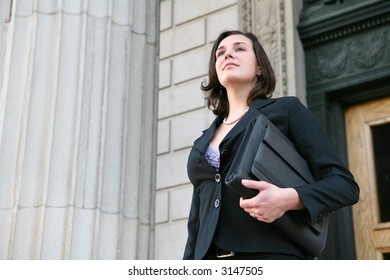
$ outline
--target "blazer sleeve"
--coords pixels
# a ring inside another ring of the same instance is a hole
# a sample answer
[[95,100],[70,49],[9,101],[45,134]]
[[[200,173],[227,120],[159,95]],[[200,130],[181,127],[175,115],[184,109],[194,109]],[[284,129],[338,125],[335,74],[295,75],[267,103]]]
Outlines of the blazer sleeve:
[[199,226],[199,210],[200,202],[199,195],[195,188],[193,188],[193,190],[192,201],[188,220],[187,224],[188,234],[187,240],[183,257],[183,260],[193,260],[195,256],[195,251]]
[[288,119],[288,136],[297,148],[300,153],[307,161],[315,178],[315,182],[308,185],[295,188],[310,215],[311,222],[315,223],[320,217],[340,208],[358,203],[359,195],[359,188],[352,174],[342,162],[324,130],[312,112],[301,103],[298,98],[289,98],[288,109],[289,114]]

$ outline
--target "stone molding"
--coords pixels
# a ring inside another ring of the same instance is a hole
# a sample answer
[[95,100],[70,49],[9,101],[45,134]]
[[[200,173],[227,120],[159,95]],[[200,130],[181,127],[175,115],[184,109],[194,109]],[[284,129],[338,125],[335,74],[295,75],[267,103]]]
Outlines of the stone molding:
[[286,50],[285,27],[285,16],[284,12],[285,5],[283,0],[241,0],[239,3],[239,9],[240,15],[239,19],[240,29],[246,32],[251,32],[257,35],[268,55],[275,72],[277,83],[274,95],[277,96],[284,96],[288,94],[287,86],[286,63]]
[[384,27],[380,29],[376,30],[353,37],[349,37],[344,40],[329,43],[309,51],[306,53],[307,63],[308,76],[307,81],[309,86],[311,85],[343,78],[355,75],[367,73],[368,70],[372,70],[390,65],[390,55],[386,52],[390,47],[390,34],[388,28]]
[[308,49],[326,43],[345,37],[368,31],[386,25],[390,25],[390,13],[386,14],[380,15],[379,16],[361,21],[357,23],[344,26],[312,36],[306,39],[304,34],[302,37],[304,47]]
[[[319,86],[330,81],[334,86],[338,80],[345,80],[347,77],[351,83],[355,79],[360,80],[365,79],[376,72],[381,72],[378,77],[384,73],[389,72],[390,58],[390,54],[388,50],[390,47],[390,34],[389,30],[390,20],[390,3],[387,1],[373,1],[369,2],[359,1],[352,3],[333,3],[339,7],[339,11],[327,14],[326,16],[311,17],[310,20],[301,17],[302,22],[300,24],[299,29],[305,50],[308,86]],[[303,14],[309,13],[304,11]]]

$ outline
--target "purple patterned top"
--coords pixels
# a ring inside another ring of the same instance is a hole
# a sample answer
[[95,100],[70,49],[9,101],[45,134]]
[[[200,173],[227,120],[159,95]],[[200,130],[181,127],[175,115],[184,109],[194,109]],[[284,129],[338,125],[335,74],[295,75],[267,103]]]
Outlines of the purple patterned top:
[[205,156],[206,159],[210,165],[216,169],[216,171],[219,171],[220,163],[220,155],[219,151],[214,150],[211,145],[209,145],[206,151]]

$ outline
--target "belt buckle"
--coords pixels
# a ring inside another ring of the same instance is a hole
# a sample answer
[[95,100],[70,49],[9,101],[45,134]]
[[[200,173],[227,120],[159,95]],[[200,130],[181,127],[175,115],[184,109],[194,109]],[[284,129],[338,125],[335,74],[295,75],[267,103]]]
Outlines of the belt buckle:
[[226,258],[231,257],[235,255],[235,252],[231,251],[226,251],[221,249],[217,247],[216,250],[216,257],[219,258]]

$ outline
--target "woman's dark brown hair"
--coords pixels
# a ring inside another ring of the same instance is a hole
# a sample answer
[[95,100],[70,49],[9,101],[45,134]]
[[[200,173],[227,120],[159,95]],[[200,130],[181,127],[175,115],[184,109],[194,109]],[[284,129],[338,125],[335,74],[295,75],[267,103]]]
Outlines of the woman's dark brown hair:
[[233,35],[243,35],[252,41],[254,52],[261,70],[261,74],[259,77],[256,85],[249,94],[247,102],[249,106],[254,98],[260,98],[265,99],[271,97],[276,85],[276,80],[274,72],[270,62],[266,54],[257,37],[252,33],[246,33],[236,30],[232,30],[221,33],[215,42],[212,49],[209,63],[208,78],[208,83],[202,81],[201,90],[205,92],[205,96],[207,100],[207,106],[215,115],[225,117],[228,113],[229,107],[226,90],[219,82],[215,67],[216,59],[216,51],[221,41],[227,37]]

